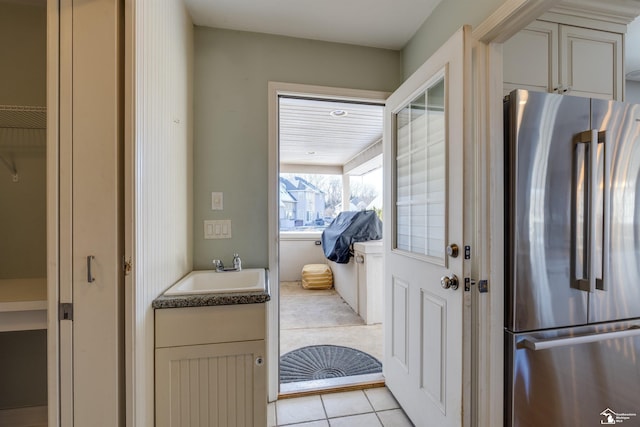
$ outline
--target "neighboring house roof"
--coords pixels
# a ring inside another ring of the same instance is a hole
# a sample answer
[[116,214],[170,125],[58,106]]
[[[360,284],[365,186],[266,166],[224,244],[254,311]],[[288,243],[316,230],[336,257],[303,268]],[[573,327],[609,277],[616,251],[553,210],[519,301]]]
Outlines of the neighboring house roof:
[[296,204],[297,202],[296,198],[291,194],[287,191],[285,183],[283,183],[281,178],[281,181],[279,195],[279,203],[280,207],[285,207],[285,203]]
[[280,188],[280,201],[283,202],[287,202],[296,203],[297,201],[295,197],[287,191],[287,190],[286,186],[281,183]]
[[286,191],[305,191],[309,190],[320,193],[324,194],[324,192],[306,180],[300,177],[296,176],[291,180],[281,177],[280,178],[280,182],[285,185]]
[[285,178],[281,177],[280,176],[280,181],[281,191],[281,193],[284,186],[284,190],[288,191],[295,190],[296,188],[290,181]]

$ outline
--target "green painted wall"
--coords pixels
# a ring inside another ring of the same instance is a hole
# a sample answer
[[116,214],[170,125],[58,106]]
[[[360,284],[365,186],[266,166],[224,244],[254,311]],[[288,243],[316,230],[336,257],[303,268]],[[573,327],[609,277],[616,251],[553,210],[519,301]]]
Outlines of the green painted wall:
[[[0,162],[0,218],[0,279],[46,277],[46,130],[12,131],[0,130],[0,156],[8,162],[14,162],[19,178],[19,182],[13,182],[10,170]],[[46,106],[46,2],[37,3],[0,3],[0,56],[4,64],[0,68],[0,105]]]
[[[227,264],[231,263],[233,251],[240,253],[245,267],[268,267],[268,82],[273,81],[371,90],[392,91],[401,83],[400,53],[395,51],[236,31],[196,27],[194,41],[194,269],[211,269],[211,259],[220,258]],[[232,238],[223,240],[204,240],[203,221],[209,219],[232,219]],[[224,192],[224,211],[211,211],[211,191]]]
[[443,0],[436,8],[431,15],[423,24],[402,51],[402,59],[403,79],[407,78],[454,33],[465,24],[469,24],[475,27],[481,23],[507,0]]

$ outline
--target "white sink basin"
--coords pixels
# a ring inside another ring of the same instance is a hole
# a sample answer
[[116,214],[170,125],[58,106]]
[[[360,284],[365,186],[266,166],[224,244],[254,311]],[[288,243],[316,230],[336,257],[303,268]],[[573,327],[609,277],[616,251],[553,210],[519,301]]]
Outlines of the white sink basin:
[[169,296],[199,294],[220,293],[255,292],[265,291],[265,269],[257,268],[252,268],[239,271],[234,271],[218,272],[211,270],[192,271],[166,291],[164,295]]

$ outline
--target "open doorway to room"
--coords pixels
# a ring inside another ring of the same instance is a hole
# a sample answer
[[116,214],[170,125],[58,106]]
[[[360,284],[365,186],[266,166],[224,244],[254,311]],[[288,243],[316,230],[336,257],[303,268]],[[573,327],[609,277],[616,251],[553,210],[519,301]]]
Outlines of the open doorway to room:
[[[382,381],[383,331],[381,211],[382,207],[382,161],[383,101],[371,102],[352,99],[305,96],[290,94],[278,96],[278,160],[279,336],[279,381],[281,394]],[[364,238],[361,232],[352,230],[339,233],[346,241],[353,240],[359,242],[349,244],[349,256],[331,261],[329,231],[323,240],[324,229],[335,230],[337,224],[349,221],[352,216],[367,217],[358,227],[372,227]],[[376,234],[376,223],[381,230]]]

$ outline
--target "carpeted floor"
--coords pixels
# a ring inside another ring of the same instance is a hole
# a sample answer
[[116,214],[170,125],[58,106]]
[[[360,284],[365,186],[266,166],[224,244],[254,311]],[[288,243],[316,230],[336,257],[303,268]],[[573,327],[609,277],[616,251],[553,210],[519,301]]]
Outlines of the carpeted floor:
[[342,326],[363,325],[364,321],[351,308],[334,290],[327,291],[307,290],[297,286],[297,282],[287,282],[288,291],[281,287],[281,298],[280,315],[281,329],[297,329]]
[[367,325],[333,289],[327,290],[307,290],[302,288],[300,282],[282,282],[280,288],[281,303],[280,308],[280,354],[283,355],[295,349],[307,346],[327,344],[351,347],[367,353],[381,361],[383,357],[383,337],[381,324]]

